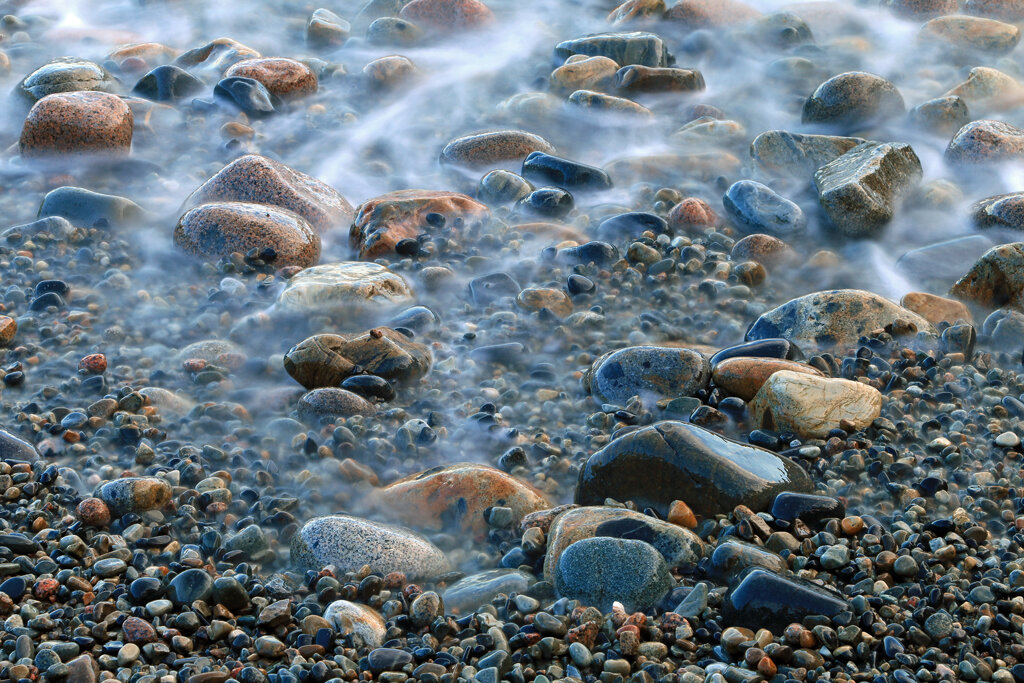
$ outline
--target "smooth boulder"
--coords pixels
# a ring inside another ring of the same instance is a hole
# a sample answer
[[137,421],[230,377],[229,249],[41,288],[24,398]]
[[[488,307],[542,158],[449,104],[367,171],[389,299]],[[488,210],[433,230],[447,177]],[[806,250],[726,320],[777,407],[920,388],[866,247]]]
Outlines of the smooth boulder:
[[904,115],[905,104],[902,96],[893,83],[882,77],[866,72],[856,71],[836,75],[819,85],[805,103],[802,114],[802,122],[820,124],[853,130],[864,128],[885,120]]
[[950,295],[988,309],[1008,307],[1024,311],[1024,242],[1015,242],[992,247],[979,258],[967,273],[952,286]]
[[642,541],[600,537],[581,540],[571,545],[562,553],[554,573],[555,589],[559,596],[578,600],[585,606],[595,606],[604,613],[610,612],[614,602],[620,602],[628,613],[649,610],[675,585],[663,557],[650,545]]
[[674,398],[682,396],[691,396],[707,386],[710,376],[710,365],[703,355],[691,349],[648,346],[636,346],[618,350],[597,359],[583,377],[583,388],[590,392],[596,402],[624,405],[634,396],[639,395],[643,400],[653,403],[663,398]]
[[797,204],[783,197],[767,186],[752,180],[742,180],[731,185],[723,197],[723,205],[727,213],[744,233],[764,233],[783,238],[793,237],[802,233],[806,227],[807,221],[803,212]]
[[838,378],[828,378],[786,370],[771,375],[750,402],[750,407],[753,423],[760,428],[780,432],[792,431],[802,437],[825,438],[832,429],[840,428],[843,423],[849,423],[856,429],[866,428],[880,415],[883,399],[879,391],[867,384]]
[[363,308],[392,304],[396,305],[412,302],[412,291],[401,276],[379,264],[362,262],[339,262],[306,269],[293,276],[278,297],[276,305],[286,310],[299,311]]

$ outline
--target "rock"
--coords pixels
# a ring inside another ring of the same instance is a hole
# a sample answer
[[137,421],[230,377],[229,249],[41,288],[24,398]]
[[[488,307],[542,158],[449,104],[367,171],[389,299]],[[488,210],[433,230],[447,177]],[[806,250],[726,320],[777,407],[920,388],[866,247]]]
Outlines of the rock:
[[245,202],[275,206],[294,212],[308,221],[321,235],[333,228],[346,226],[351,222],[354,212],[352,205],[332,187],[313,177],[295,170],[279,162],[260,155],[250,154],[239,157],[225,166],[191,194],[184,204],[183,209],[211,202]]
[[663,557],[650,545],[642,541],[600,537],[584,539],[570,545],[561,555],[554,572],[556,592],[563,597],[578,600],[585,606],[595,606],[603,612],[611,612],[613,602],[621,602],[627,613],[649,610],[671,589],[674,583]]
[[610,265],[619,259],[619,252],[613,245],[599,241],[592,241],[577,246],[567,247],[557,250],[556,259],[562,263],[573,264],[584,264],[594,263],[600,266]]
[[709,362],[713,368],[725,361],[732,358],[761,358],[795,360],[802,360],[804,356],[798,347],[787,339],[777,338],[769,338],[761,340],[750,341],[722,349],[712,355]]
[[140,97],[158,102],[174,102],[196,94],[207,87],[202,81],[183,69],[173,65],[161,65],[150,71],[141,78],[133,88],[132,93]]
[[1020,38],[1020,30],[1016,26],[992,19],[962,15],[951,15],[932,19],[922,27],[919,34],[921,38],[928,40],[938,40],[959,48],[975,50],[998,54],[1008,53],[1016,46]]
[[639,395],[645,402],[656,403],[659,399],[693,395],[707,386],[710,379],[710,367],[706,358],[699,353],[690,349],[648,346],[636,346],[618,350],[597,359],[583,377],[583,386],[593,397],[596,402],[625,405],[631,397]]
[[525,593],[535,580],[533,576],[517,569],[500,568],[487,570],[466,576],[447,587],[442,594],[446,608],[456,613],[468,612],[488,603],[498,594]]
[[607,114],[623,118],[635,116],[645,117],[652,117],[653,113],[649,109],[630,99],[605,94],[588,90],[576,90],[567,99],[568,103],[598,115]]
[[845,513],[845,505],[838,499],[826,496],[800,493],[785,492],[776,497],[771,509],[771,515],[777,519],[789,521],[801,520],[810,525],[815,525],[825,519],[834,518],[842,518]]
[[1018,22],[1024,19],[1024,4],[1019,0],[965,0],[964,9],[966,14],[988,17],[1008,22]]
[[38,212],[39,218],[58,217],[66,219],[76,225],[87,228],[99,225],[125,226],[142,218],[144,213],[141,207],[127,198],[93,192],[84,188],[66,186],[53,189],[45,195]]
[[489,8],[479,0],[413,0],[404,6],[399,14],[400,18],[405,19],[438,32],[448,32],[479,28],[493,22],[493,14]]
[[608,14],[605,21],[613,25],[625,25],[637,23],[646,24],[654,23],[664,15],[666,8],[665,0],[627,0]]
[[945,152],[945,159],[948,163],[956,165],[974,165],[1018,160],[1024,157],[1024,130],[999,121],[989,120],[977,120],[967,124],[954,135]]
[[544,579],[552,581],[562,553],[572,544],[582,539],[596,537],[610,537],[642,541],[651,545],[662,555],[669,568],[675,568],[695,565],[705,553],[704,543],[692,531],[641,513],[620,508],[602,507],[581,507],[566,511],[556,517],[547,534],[547,548],[544,561]]
[[784,577],[762,569],[754,569],[728,594],[722,606],[722,612],[727,623],[750,628],[767,628],[780,634],[789,624],[802,622],[806,617],[815,616],[832,617],[849,608],[846,601],[838,594],[810,582],[791,577]]
[[912,108],[908,114],[908,122],[916,127],[922,128],[939,135],[950,136],[971,120],[970,113],[966,102],[960,96],[945,96],[926,101]]
[[601,222],[597,229],[597,234],[601,239],[614,240],[631,239],[639,237],[645,232],[650,231],[657,235],[669,233],[669,226],[666,220],[655,214],[646,212],[627,212],[610,217]]
[[965,101],[959,108],[963,112],[957,111],[958,118],[962,119],[959,125],[952,132],[967,124],[972,119],[966,111],[968,103],[994,110],[1010,109],[1019,105],[1024,98],[1024,86],[1015,77],[990,67],[974,67],[970,71],[966,80],[948,91],[946,95],[960,98]]
[[751,567],[759,567],[780,574],[785,574],[789,572],[788,565],[784,559],[770,549],[732,539],[728,539],[718,544],[711,556],[707,568],[710,575],[726,583],[732,582],[745,570]]
[[376,263],[354,262],[341,262],[308,268],[293,276],[278,297],[277,305],[287,310],[300,311],[342,309],[349,310],[353,307],[387,304],[402,304],[412,302],[412,293],[408,285],[399,275]]
[[70,683],[94,683],[99,680],[100,668],[91,654],[86,653],[78,656],[67,663],[69,673],[66,680]]
[[741,29],[742,35],[748,36],[752,43],[772,49],[783,50],[795,48],[799,46],[813,44],[814,39],[809,26],[802,18],[792,11],[780,10],[758,17],[749,22]]
[[385,639],[386,629],[385,621],[377,611],[365,605],[342,600],[336,600],[328,605],[323,614],[324,619],[331,623],[338,634],[342,636],[355,635],[359,637],[365,646],[372,648],[379,648]]
[[737,263],[752,261],[762,264],[770,268],[796,259],[796,254],[788,244],[779,238],[770,235],[755,233],[738,240],[733,247],[731,254],[733,261]]
[[732,441],[692,424],[677,422],[660,422],[630,432],[611,441],[608,445],[591,456],[581,469],[574,501],[581,505],[602,504],[607,497],[623,501],[633,500],[639,507],[651,507],[664,517],[671,502],[677,499],[685,499],[695,514],[706,517],[730,512],[736,505],[743,504],[756,511],[766,510],[775,496],[784,491],[810,491],[811,481],[800,467],[788,459],[761,448]]
[[610,177],[600,169],[580,163],[541,152],[533,152],[523,161],[522,172],[523,177],[534,182],[553,185],[570,190],[599,190],[611,188],[612,183]]
[[393,648],[382,647],[371,651],[367,657],[367,665],[372,673],[377,674],[390,671],[400,671],[413,660],[413,655],[406,651]]
[[171,62],[180,52],[164,44],[153,42],[144,42],[140,43],[131,43],[120,45],[109,53],[105,59],[117,64],[120,69],[127,60],[140,61],[145,63],[135,70],[141,72],[153,64],[162,64]]
[[196,341],[187,346],[178,353],[176,360],[179,364],[191,359],[205,360],[210,363],[225,364],[225,357],[235,355],[243,355],[242,349],[230,341],[214,339]]
[[503,272],[499,272],[477,277],[471,280],[468,285],[469,294],[476,305],[481,306],[507,298],[515,298],[521,290],[520,285],[509,275]]
[[561,42],[555,48],[555,58],[560,64],[573,55],[600,56],[607,57],[621,66],[634,65],[653,67],[665,67],[670,65],[670,55],[661,38],[653,33],[636,32],[608,33],[596,34]]
[[905,106],[902,95],[890,81],[870,73],[857,71],[839,74],[821,83],[804,104],[802,119],[803,123],[819,123],[846,129],[861,129],[904,114]]
[[23,157],[42,157],[54,155],[100,154],[105,155],[126,155],[131,147],[134,119],[131,109],[119,97],[106,93],[89,91],[59,93],[45,96],[34,104],[26,117],[19,140],[19,150]]
[[956,14],[958,9],[958,0],[883,0],[881,4],[901,16],[910,19],[927,19],[948,14]]
[[306,27],[306,39],[308,44],[314,47],[331,49],[342,46],[350,36],[351,26],[348,22],[329,10],[320,7],[312,13]]
[[440,156],[441,162],[473,168],[492,168],[513,162],[517,164],[533,152],[538,151],[552,154],[555,150],[549,143],[539,136],[522,131],[512,130],[501,130],[464,136],[451,141],[443,149]]
[[248,558],[252,558],[258,556],[270,548],[270,544],[261,527],[256,524],[251,524],[240,531],[227,537],[224,542],[224,546],[226,550],[234,552],[242,552]]
[[681,0],[667,10],[664,19],[680,23],[688,30],[708,29],[734,25],[755,19],[760,16],[760,12],[739,0]]
[[430,218],[438,224],[457,228],[458,221],[479,221],[489,216],[489,208],[464,194],[453,192],[409,189],[393,192],[370,199],[359,206],[350,230],[350,242],[353,248],[358,250],[359,258],[367,260],[394,253],[395,247],[402,239],[414,239],[428,226],[428,215],[437,214],[440,218]]
[[896,265],[899,272],[905,276],[926,282],[933,281],[944,287],[962,275],[964,262],[975,261],[994,245],[992,241],[980,235],[970,235],[933,244],[906,252],[898,260]]
[[855,148],[822,167],[814,175],[819,201],[834,229],[846,237],[866,237],[874,235],[893,218],[900,198],[916,186],[922,178],[922,165],[911,147],[903,143],[866,143]]
[[114,516],[118,517],[128,513],[136,513],[161,508],[170,501],[172,493],[171,487],[167,481],[153,477],[126,477],[111,481],[101,486],[97,495],[101,500],[107,504]]
[[820,371],[811,366],[782,359],[738,357],[720,361],[713,367],[712,380],[717,387],[748,402],[753,398],[768,379],[776,372],[783,370],[817,376],[823,376]]
[[[574,55],[567,60],[565,64],[556,68],[550,75],[549,82],[553,91],[565,95],[580,89],[603,91],[608,89],[619,68],[618,64],[608,57],[597,56]],[[540,150],[552,154],[554,150]]]
[[745,232],[765,233],[784,238],[796,236],[804,231],[807,221],[800,207],[791,201],[784,198],[765,185],[751,180],[742,180],[731,185],[723,197],[723,204],[726,211]]
[[1014,192],[1006,194],[997,195],[980,200],[971,207],[972,218],[976,226],[980,228],[1006,228],[1016,230],[1024,230],[1024,192]]
[[258,52],[230,38],[218,38],[204,45],[181,54],[172,63],[187,70],[214,78],[219,78],[229,66],[244,59],[260,57]]
[[70,57],[64,57],[49,62],[33,71],[18,84],[17,90],[28,102],[33,103],[48,95],[59,93],[93,91],[111,93],[117,90],[117,81],[106,69],[91,61]]
[[699,70],[668,67],[652,67],[640,65],[628,65],[618,69],[614,76],[613,87],[621,93],[633,94],[638,93],[686,92],[698,92],[706,90],[705,79]]
[[376,19],[367,27],[366,36],[367,42],[374,45],[389,46],[407,46],[416,44],[423,39],[425,32],[414,23],[397,17],[381,17]]
[[370,89],[384,92],[393,90],[410,81],[417,73],[416,67],[411,60],[406,57],[398,55],[389,55],[368,62],[363,68],[362,72]]
[[759,134],[751,144],[751,157],[761,171],[769,175],[773,175],[803,179],[811,175],[819,168],[836,159],[865,141],[861,138],[824,135],[810,135],[778,130],[772,130]]
[[969,310],[962,302],[923,292],[911,292],[904,295],[901,300],[900,305],[916,313],[936,325],[942,322],[954,323],[960,319],[970,322],[974,322]]
[[321,250],[320,239],[313,227],[304,218],[288,210],[261,204],[234,202],[207,203],[186,211],[178,221],[174,233],[174,244],[186,252],[204,258],[225,258],[235,251],[244,254],[253,249],[259,252],[270,248],[276,256],[270,260],[276,267],[295,266],[307,268],[319,262]]
[[264,86],[272,95],[286,100],[299,98],[313,94],[317,91],[318,84],[316,75],[307,65],[296,60],[284,58],[256,58],[239,61],[225,71],[225,78],[239,77],[256,80]]
[[318,570],[328,565],[335,565],[341,572],[356,571],[368,564],[372,571],[385,575],[391,572],[403,572],[410,579],[428,580],[450,571],[450,565],[443,552],[423,537],[407,529],[345,515],[316,518],[305,523],[292,539],[291,552],[292,561],[300,568]]
[[880,414],[883,399],[878,390],[867,384],[838,378],[828,378],[785,370],[771,374],[749,405],[753,423],[760,428],[780,432],[792,431],[804,437],[826,438],[831,430],[839,428],[842,421],[852,423],[857,430],[867,428]]
[[308,389],[338,386],[346,377],[364,372],[397,382],[412,382],[422,377],[429,371],[432,360],[429,348],[390,328],[380,327],[358,335],[317,334],[306,339],[285,353],[284,366],[289,375]]
[[974,303],[987,309],[999,308],[1004,306],[1019,310],[1024,310],[1024,242],[1016,242],[993,247],[983,254],[966,274],[957,281],[950,290],[951,295],[960,299]]
[[874,293],[850,289],[815,292],[792,300],[761,315],[746,333],[747,341],[784,338],[797,343],[803,350],[820,349],[846,349],[855,347],[860,337],[878,329],[893,327],[914,327],[918,331],[934,332],[932,325],[922,317]]
[[459,463],[414,474],[399,480],[373,493],[371,499],[381,512],[405,524],[422,529],[449,529],[480,535],[485,534],[489,527],[484,513],[493,506],[510,507],[516,523],[525,515],[551,506],[542,493],[531,486],[496,468],[470,463]]
[[531,192],[516,203],[514,213],[517,218],[530,218],[561,219],[570,213],[574,207],[574,200],[571,194],[567,191],[557,187],[542,187]]
[[231,105],[250,117],[259,118],[268,116],[276,112],[280,102],[278,98],[270,93],[263,84],[253,78],[239,77],[228,77],[219,81],[214,88],[214,96],[220,100]]
[[345,418],[357,415],[365,416],[374,414],[375,410],[373,405],[357,394],[337,387],[324,387],[312,390],[303,395],[298,401],[297,410],[302,419],[309,422],[316,422],[319,418],[328,417],[334,418],[338,417]]
[[516,304],[521,308],[528,311],[536,311],[545,310],[549,311],[559,318],[565,318],[571,315],[573,311],[573,304],[567,293],[561,289],[547,288],[525,288],[519,292],[516,298]]
[[497,205],[513,203],[529,195],[533,188],[531,184],[519,175],[506,170],[498,170],[489,171],[481,180],[477,190],[478,200],[490,205]]
[[204,569],[193,568],[180,572],[168,585],[168,598],[178,606],[189,605],[198,600],[206,600],[212,595],[214,581],[210,574]]

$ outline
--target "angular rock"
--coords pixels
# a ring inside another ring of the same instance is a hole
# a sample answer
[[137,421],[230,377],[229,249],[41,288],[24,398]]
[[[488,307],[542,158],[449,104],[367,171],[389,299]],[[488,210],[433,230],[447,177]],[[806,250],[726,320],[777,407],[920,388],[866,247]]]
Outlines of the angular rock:
[[308,389],[337,386],[347,377],[364,372],[392,381],[409,382],[417,380],[429,371],[432,360],[429,348],[390,328],[379,327],[358,335],[319,334],[309,337],[288,351],[284,357],[284,366],[289,375]]
[[285,309],[300,311],[360,308],[373,305],[410,303],[412,299],[411,289],[401,276],[376,263],[354,262],[341,262],[308,268],[293,276],[277,298],[277,305]]
[[749,402],[774,373],[782,370],[818,376],[823,376],[821,372],[812,366],[782,359],[738,357],[720,361],[713,367],[712,378],[714,384],[728,393]]
[[517,569],[491,569],[467,576],[452,584],[443,591],[442,595],[446,609],[457,613],[468,612],[488,603],[498,594],[525,593],[535,580],[533,576]]
[[937,39],[956,47],[981,51],[997,54],[1002,54],[1012,51],[1020,40],[1020,30],[1017,26],[992,19],[962,15],[950,15],[932,19],[921,28],[919,36],[926,39]]
[[578,54],[589,56],[603,56],[615,61],[619,66],[636,65],[652,67],[665,67],[670,65],[670,55],[661,38],[653,33],[639,32],[597,34],[561,42],[555,48],[555,58],[560,64],[571,56]]
[[779,175],[797,178],[805,178],[813,174],[817,169],[834,160],[866,141],[862,138],[838,136],[801,134],[778,130],[772,130],[759,134],[751,144],[751,157],[760,170],[770,175]]
[[225,78],[237,77],[253,79],[260,83],[274,96],[284,99],[296,99],[313,94],[317,91],[318,83],[315,73],[305,64],[296,60],[284,58],[256,58],[239,61],[225,71]]
[[795,463],[782,456],[757,447],[732,441],[692,424],[670,421],[639,428],[615,439],[604,448],[592,455],[582,467],[576,489],[575,502],[582,505],[602,504],[608,496],[620,501],[633,500],[640,507],[650,507],[665,517],[672,500],[684,499],[695,514],[707,517],[730,512],[736,505],[743,504],[755,511],[766,510],[777,495],[784,491],[809,491],[812,483],[806,473]]
[[945,162],[956,165],[977,165],[1019,160],[1024,158],[1024,130],[1003,122],[991,120],[976,120],[962,127],[952,138],[945,152]]
[[663,557],[650,545],[642,541],[603,537],[584,539],[569,546],[561,555],[554,572],[555,589],[560,596],[578,600],[585,606],[594,606],[606,613],[612,611],[612,602],[621,602],[627,613],[650,610],[673,586],[674,582]]
[[343,600],[336,600],[328,605],[323,614],[323,618],[332,624],[340,636],[355,635],[360,638],[365,646],[372,648],[380,647],[384,640],[386,632],[386,625],[382,616],[375,610],[368,606]]
[[834,229],[846,237],[866,237],[874,235],[893,218],[900,199],[921,181],[922,171],[920,160],[909,145],[901,143],[866,143],[855,148],[819,169],[813,176],[820,203]]
[[961,107],[965,110],[962,122],[954,131],[969,122],[971,118],[966,112],[966,104],[978,105],[993,110],[1011,109],[1024,100],[1024,86],[1015,77],[993,68],[980,66],[971,69],[966,80],[948,91],[945,95],[959,97],[966,101]]
[[517,164],[533,152],[554,153],[554,147],[541,137],[528,132],[513,130],[501,130],[464,136],[451,141],[441,150],[441,162],[475,168],[500,166],[513,162]]
[[593,395],[595,402],[625,405],[631,397],[638,395],[646,402],[655,403],[660,399],[694,395],[700,390],[706,387],[710,378],[710,367],[706,358],[698,352],[690,349],[648,346],[637,346],[618,350],[597,359],[583,377],[583,388]]
[[134,122],[132,111],[119,97],[108,93],[89,91],[59,93],[46,96],[34,103],[26,118],[18,141],[22,157],[43,157],[57,155],[99,154],[106,155],[125,155],[130,151]]
[[59,93],[84,91],[115,92],[117,88],[117,81],[106,69],[91,61],[70,57],[64,57],[49,62],[33,71],[18,84],[17,90],[28,102],[33,103],[48,95]]
[[949,95],[924,102],[912,108],[908,114],[908,122],[913,125],[937,134],[952,136],[957,131],[971,120],[969,109],[963,98],[953,95]]
[[180,100],[195,94],[205,89],[205,83],[182,68],[172,65],[163,65],[157,67],[146,74],[137,82],[132,91],[134,95],[158,102],[172,102]]
[[993,247],[983,254],[966,274],[957,281],[950,290],[951,295],[962,300],[972,302],[987,309],[1006,307],[1024,311],[1024,242],[1016,242]]
[[802,115],[802,122],[826,124],[846,129],[861,129],[882,121],[904,115],[905,107],[903,97],[891,82],[879,76],[865,72],[856,71],[839,74],[823,82],[805,102]]
[[784,370],[772,374],[753,398],[749,406],[753,423],[760,428],[780,432],[792,431],[803,437],[826,438],[832,429],[837,429],[843,421],[852,423],[856,429],[866,428],[880,415],[883,399],[879,391],[868,384],[837,378],[828,378]]
[[277,255],[271,260],[277,267],[294,266],[305,268],[318,264],[321,251],[320,239],[313,227],[301,216],[285,209],[259,204],[236,202],[206,203],[185,212],[179,219],[174,232],[174,243],[183,251],[204,258],[225,258],[235,251],[244,254],[253,249],[260,251],[271,248]]
[[832,617],[849,608],[846,600],[840,595],[810,582],[788,577],[784,577],[762,569],[754,569],[727,595],[722,607],[722,612],[727,623],[750,628],[767,628],[779,634],[790,624],[802,622],[806,617],[817,616]]
[[741,228],[744,232],[765,233],[783,238],[795,237],[803,232],[807,222],[803,212],[797,204],[781,196],[767,186],[752,180],[742,180],[731,185],[723,197],[723,205],[726,211]]

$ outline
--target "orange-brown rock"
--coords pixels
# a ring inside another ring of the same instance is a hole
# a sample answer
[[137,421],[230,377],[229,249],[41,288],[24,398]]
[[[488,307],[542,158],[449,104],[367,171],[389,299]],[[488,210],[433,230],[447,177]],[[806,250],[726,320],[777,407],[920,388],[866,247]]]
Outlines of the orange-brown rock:
[[181,54],[174,60],[173,64],[185,69],[203,71],[219,78],[230,65],[245,59],[256,58],[260,56],[258,52],[230,38],[221,37],[204,45]]
[[263,84],[270,93],[283,99],[292,99],[310,95],[316,92],[318,87],[317,77],[307,65],[296,60],[285,58],[257,58],[244,60],[233,64],[225,73],[225,77],[244,77],[253,79]]
[[820,376],[824,375],[812,366],[786,360],[771,358],[737,357],[724,360],[716,364],[712,372],[712,381],[723,390],[746,401],[750,401],[770,376],[776,372],[784,370]]
[[308,389],[336,386],[349,376],[363,371],[393,381],[409,382],[420,378],[429,371],[432,360],[429,348],[390,328],[379,327],[358,335],[317,334],[304,340],[288,351],[284,357],[284,368],[293,378]]
[[795,253],[786,242],[776,237],[767,234],[755,233],[738,240],[733,247],[731,254],[732,259],[736,262],[753,261],[771,267],[795,258]]
[[744,22],[758,17],[762,14],[752,7],[738,0],[681,0],[666,11],[665,19],[683,23],[689,30],[706,29],[732,25]]
[[412,61],[406,57],[398,55],[390,55],[373,60],[365,65],[362,72],[369,86],[381,90],[387,90],[397,87],[412,78],[416,73],[416,68]]
[[680,500],[676,500],[671,503],[668,513],[667,520],[671,523],[690,529],[696,528],[697,524],[696,516],[685,502]]
[[174,242],[178,247],[191,254],[207,258],[223,258],[234,252],[245,253],[252,249],[272,248],[276,253],[275,266],[298,266],[304,268],[315,265],[319,261],[321,250],[320,238],[310,224],[300,216],[284,209],[263,205],[238,202],[221,202],[205,204],[185,212],[179,220],[174,233]]
[[130,151],[134,120],[133,112],[122,99],[109,93],[85,91],[48,94],[33,105],[25,120],[19,141],[20,153],[25,157],[89,154],[123,155]]
[[478,0],[413,0],[402,8],[399,14],[400,18],[408,20],[426,28],[444,32],[475,28],[486,25],[493,20],[493,14],[487,6]]
[[717,215],[707,202],[701,199],[692,197],[684,199],[672,208],[666,218],[671,228],[684,230],[693,227],[714,226],[718,224],[719,220]]
[[948,322],[953,323],[961,319],[973,324],[973,319],[969,310],[962,302],[928,293],[920,292],[910,292],[903,296],[900,305],[920,315],[932,323]]
[[388,193],[369,200],[359,206],[350,231],[350,244],[357,250],[361,259],[372,259],[393,253],[396,244],[403,239],[417,237],[426,223],[426,214],[437,213],[444,217],[447,225],[451,225],[457,217],[468,221],[481,219],[490,214],[486,206],[466,195],[454,192],[410,189]]
[[516,162],[517,167],[531,152],[540,151],[551,154],[555,152],[554,147],[541,137],[528,132],[516,130],[501,130],[472,134],[452,140],[441,150],[440,160],[445,163],[476,168],[491,168],[507,162]]
[[0,315],[0,346],[7,346],[12,342],[17,332],[17,323],[15,319],[4,315]]
[[548,310],[559,318],[565,318],[573,313],[573,304],[566,292],[560,289],[548,288],[527,288],[522,290],[516,298],[517,305],[526,310],[533,311]]
[[178,54],[176,50],[160,43],[148,42],[144,43],[133,43],[122,45],[112,51],[106,58],[120,65],[127,59],[140,59],[146,66],[157,66],[168,63]]

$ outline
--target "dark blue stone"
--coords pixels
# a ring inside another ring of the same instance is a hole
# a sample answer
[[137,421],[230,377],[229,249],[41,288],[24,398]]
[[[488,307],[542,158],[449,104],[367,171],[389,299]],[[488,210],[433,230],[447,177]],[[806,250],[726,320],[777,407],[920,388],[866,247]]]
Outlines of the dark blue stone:
[[765,233],[782,238],[792,237],[802,233],[806,226],[806,218],[798,205],[782,197],[765,185],[751,180],[742,180],[732,184],[723,197],[723,206],[731,218],[747,233]]
[[842,502],[837,499],[825,496],[790,492],[785,492],[776,497],[771,508],[772,517],[789,521],[800,519],[808,524],[815,524],[823,519],[832,518],[842,518],[845,513],[845,507]]
[[730,358],[743,357],[772,358],[792,360],[801,360],[803,355],[796,345],[785,339],[779,338],[769,338],[752,341],[722,349],[711,356],[709,363],[713,366],[722,361]]
[[222,100],[230,102],[246,113],[253,116],[266,116],[274,113],[279,102],[261,83],[251,78],[237,77],[229,77],[218,82],[214,89],[214,94]]
[[657,234],[668,233],[668,224],[664,219],[654,214],[646,212],[630,212],[617,215],[607,219],[598,226],[597,235],[602,239],[612,240],[637,237],[647,230]]
[[574,201],[572,196],[568,191],[555,187],[545,187],[535,190],[519,201],[516,206],[519,212],[549,218],[561,218],[567,215],[574,207]]
[[530,154],[523,162],[522,175],[529,180],[544,184],[548,184],[567,189],[579,189],[602,190],[612,187],[612,182],[609,176],[601,169],[541,152],[537,151]]
[[847,602],[842,596],[817,585],[791,577],[784,577],[762,569],[752,569],[728,595],[722,606],[723,623],[754,629],[765,628],[779,633],[791,623],[801,623],[807,617],[815,616],[834,617],[848,608]]
[[499,299],[508,297],[515,298],[521,290],[520,286],[508,273],[500,272],[474,278],[469,284],[469,290],[474,302],[478,305],[484,305]]
[[610,244],[600,241],[592,241],[576,246],[563,248],[558,251],[556,256],[559,261],[568,264],[586,264],[593,263],[599,266],[605,266],[615,262],[620,258],[618,250]]
[[133,88],[133,94],[151,100],[160,102],[175,101],[200,92],[206,87],[202,81],[179,67],[171,65],[163,65],[155,68],[142,77]]

